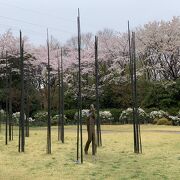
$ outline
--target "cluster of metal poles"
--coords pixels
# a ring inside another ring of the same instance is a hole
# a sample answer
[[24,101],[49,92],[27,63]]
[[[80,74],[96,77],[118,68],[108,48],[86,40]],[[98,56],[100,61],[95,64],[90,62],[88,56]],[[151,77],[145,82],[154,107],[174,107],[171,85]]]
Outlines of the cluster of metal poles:
[[[18,152],[25,152],[25,136],[29,138],[29,104],[30,102],[28,94],[29,94],[29,71],[28,69],[26,89],[24,83],[24,43],[22,39],[22,34],[20,30],[20,66],[21,88],[20,116],[19,123],[19,141]],[[138,116],[137,89],[136,64],[136,58],[135,35],[133,31],[131,35],[128,21],[128,33],[129,49],[130,63],[129,61],[130,69],[131,85],[132,91],[133,121],[134,143],[134,153],[142,153],[142,149],[140,128],[140,124]],[[81,77],[81,38],[80,17],[79,8],[78,10],[77,24],[78,32],[78,110],[77,133],[77,161],[83,163],[83,147],[82,124],[82,93],[81,86],[82,88]],[[5,57],[6,65],[6,96],[6,107],[5,140],[5,144],[8,145],[8,124],[9,126],[9,141],[13,140],[13,132],[12,109],[12,71],[11,67],[8,67],[8,52],[6,52],[6,59]],[[58,58],[58,73],[59,95],[58,99],[59,103],[58,114],[59,112],[58,127],[58,141],[64,142],[64,100],[63,63],[63,50],[61,47],[60,55],[60,59]],[[97,113],[96,122],[97,144],[98,146],[102,146],[101,128],[101,124],[99,110],[99,74],[98,51],[98,38],[99,37],[95,36],[95,43],[94,47],[95,55],[95,74],[96,96],[96,105]],[[48,32],[47,30],[47,49],[48,65],[47,63],[48,79],[47,83],[48,91],[48,108],[47,131],[47,153],[51,155],[51,77],[50,56],[50,52]],[[26,119],[24,117],[26,111]],[[25,110],[25,103],[27,108]],[[26,104],[25,102],[26,98]]]
[[[29,104],[30,102],[28,94],[29,92],[28,84],[29,80],[29,74],[28,72],[27,79],[28,77],[27,82],[26,87],[27,85],[26,92],[26,109],[25,108],[25,96],[24,75],[24,44],[22,40],[22,34],[20,31],[20,66],[21,86],[21,106],[19,124],[19,142],[18,151],[20,152],[24,152],[25,150],[25,136],[29,138]],[[61,140],[63,144],[64,142],[64,95],[63,68],[62,47],[61,50],[61,67],[58,59],[58,72],[59,92],[59,111],[58,130],[58,140]],[[49,40],[48,29],[47,31],[47,52],[48,62],[47,66],[48,78],[47,82],[48,92],[48,109],[47,128],[47,154],[51,154],[51,74],[50,57],[50,53]],[[6,134],[7,134],[8,120],[6,117]],[[26,112],[26,120],[24,115],[26,110]],[[7,135],[6,136],[6,142],[7,140]],[[60,71],[60,67],[61,69],[61,74]],[[26,134],[25,132],[26,129]]]
[[130,60],[129,65],[130,63],[130,68],[131,86],[132,94],[133,118],[133,123],[134,141],[134,153],[142,153],[141,135],[140,128],[140,122],[138,116],[139,112],[138,110],[137,93],[137,85],[136,68],[136,55],[135,38],[135,32],[131,32],[133,33],[131,34],[129,26],[129,21],[128,23],[128,32],[129,50],[129,54]]
[[[77,161],[79,164],[79,159],[80,157],[80,162],[83,163],[83,145],[82,126],[82,104],[81,85],[81,34],[80,21],[80,17],[79,8],[78,11],[77,23],[78,31],[78,113],[77,132]],[[96,115],[97,113],[96,121],[96,126],[97,140],[97,144],[98,146],[102,146],[101,128],[101,124],[99,112],[99,74],[98,55],[98,38],[99,37],[95,36],[95,47],[94,45],[95,53],[95,75],[96,93]],[[79,145],[80,147],[80,153],[79,150]]]
[[[5,112],[5,142],[6,146],[8,144],[8,140],[11,141],[13,140],[14,134],[14,121],[12,116],[13,112],[12,103],[12,93],[13,83],[12,85],[13,69],[12,64],[13,56],[11,56],[6,50],[5,58],[2,52],[2,54],[1,60],[2,59],[5,60],[5,80],[6,78],[5,87],[6,100],[5,105],[6,103]],[[28,88],[29,90],[28,83],[26,88],[27,90],[26,94],[25,96],[24,79],[24,49],[23,47],[22,34],[20,30],[20,68],[21,88],[21,96],[20,109],[19,128],[19,134],[18,151],[20,152],[24,152],[25,140],[25,136],[28,137],[29,137],[29,108],[26,109],[26,122],[25,119],[24,113],[25,109],[25,105],[24,100],[26,97],[26,105],[29,104],[29,93]],[[9,134],[9,139],[8,137]],[[26,129],[25,128],[26,125]],[[26,134],[25,133],[26,130]]]
[[78,66],[79,64],[78,69],[78,114],[77,131],[77,162],[79,162],[79,139],[80,141],[80,159],[82,164],[83,162],[83,144],[82,127],[82,101],[81,84],[81,37],[80,20],[80,13],[78,8],[77,26],[78,30]]
[[[64,143],[64,82],[63,78],[64,74],[63,69],[63,50],[61,47],[60,54],[60,60],[59,57],[59,53],[57,53],[58,65],[58,96],[59,94],[58,99],[58,141],[62,141],[60,142]],[[51,73],[50,56],[50,51],[49,40],[48,29],[47,32],[47,43],[48,61],[47,69],[48,71],[48,109],[48,113],[47,130],[47,154],[51,154]],[[60,61],[61,58],[61,63]]]
[[[24,43],[22,39],[22,34],[20,30],[20,66],[21,90],[20,112],[19,125],[19,132],[18,151],[20,152],[24,152],[25,150],[25,136],[28,137],[29,137],[29,106],[30,102],[29,95],[29,69],[27,73],[28,74],[28,78],[26,83],[26,87],[25,89],[24,80]],[[6,50],[6,55],[5,59],[6,63],[6,71],[5,75],[6,79],[6,105],[5,134],[5,143],[7,146],[8,142],[8,131],[9,133],[9,141],[13,140],[13,130],[14,124],[12,116],[13,111],[12,108],[12,72],[11,61],[10,63],[12,57],[9,55],[7,51]],[[25,90],[26,88],[26,92],[25,94]],[[25,100],[26,98],[26,102],[25,104]],[[25,117],[25,113],[26,111],[26,115]],[[9,129],[8,127],[9,124]],[[26,110],[25,108],[26,106]]]

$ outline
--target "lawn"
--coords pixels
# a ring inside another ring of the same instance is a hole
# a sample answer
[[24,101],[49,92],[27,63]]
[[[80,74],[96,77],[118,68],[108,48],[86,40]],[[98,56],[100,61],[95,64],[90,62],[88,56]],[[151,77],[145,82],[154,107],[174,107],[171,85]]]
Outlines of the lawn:
[[[6,146],[4,144],[4,130],[0,134],[0,180],[60,180],[67,179],[71,180],[92,179],[101,180],[108,179],[112,180],[131,179],[147,179],[152,180],[156,179],[158,180],[163,179],[180,180],[180,127],[148,125],[144,125],[141,127],[142,133],[143,154],[138,155],[133,153],[133,142],[132,125],[121,125],[111,126],[107,125],[102,127],[103,146],[99,148],[96,156],[91,156],[91,148],[89,154],[84,156],[84,164],[75,164],[76,156],[76,126],[69,126],[65,127],[65,144],[62,144],[57,141],[57,128],[52,126],[52,155],[46,155],[46,128],[30,128],[30,137],[26,139],[25,153],[18,153],[18,140],[17,131],[16,129],[14,140]],[[85,143],[87,136],[85,129],[83,132],[83,143]]]

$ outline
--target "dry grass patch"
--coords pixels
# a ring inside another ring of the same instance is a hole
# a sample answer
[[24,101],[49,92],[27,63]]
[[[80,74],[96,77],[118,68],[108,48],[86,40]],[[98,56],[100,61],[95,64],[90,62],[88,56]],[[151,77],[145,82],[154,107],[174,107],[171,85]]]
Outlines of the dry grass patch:
[[[122,125],[118,126],[103,126],[102,129],[105,130],[102,134],[103,140],[103,147],[98,148],[98,153],[95,157],[91,155],[91,148],[89,154],[84,156],[84,163],[83,165],[75,163],[76,157],[76,126],[70,126],[65,128],[65,144],[62,144],[57,141],[57,127],[52,127],[52,155],[46,155],[46,128],[31,128],[30,134],[30,138],[26,138],[26,142],[25,153],[18,153],[18,141],[17,132],[16,130],[14,141],[9,143],[7,147],[4,144],[4,132],[1,132],[0,137],[0,179],[5,180],[45,180],[68,179],[72,180],[97,179],[110,179],[114,180],[123,179],[176,179],[180,179],[180,134],[165,132],[156,132],[156,130],[165,131],[180,131],[180,127],[164,126],[158,126],[146,125],[142,126],[143,155],[137,155],[133,153],[133,141],[132,126],[128,125]],[[84,145],[87,137],[86,129],[83,133]]]

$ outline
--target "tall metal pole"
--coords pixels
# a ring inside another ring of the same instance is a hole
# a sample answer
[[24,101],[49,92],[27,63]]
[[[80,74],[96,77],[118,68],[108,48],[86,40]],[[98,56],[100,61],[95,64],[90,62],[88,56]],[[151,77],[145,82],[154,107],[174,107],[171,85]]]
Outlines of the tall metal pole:
[[139,117],[137,101],[137,84],[136,69],[136,53],[135,48],[136,50],[135,43],[135,32],[133,32],[132,35],[132,42],[133,46],[132,44],[133,50],[133,61],[134,77],[134,82],[133,80],[134,84],[134,105],[135,113],[134,111],[135,115],[136,129],[136,134],[137,150],[136,148],[137,153],[142,153],[141,137],[140,134],[140,124],[139,120],[138,116]]
[[[79,142],[80,136],[79,138],[80,133],[79,135],[80,126],[79,128],[80,124],[79,119],[79,90],[77,93],[77,108],[78,106],[77,110],[78,114],[77,123],[77,162],[79,162]],[[79,80],[79,76],[78,78],[79,74],[79,72],[77,72],[77,77],[76,75],[77,79],[75,77],[75,84],[73,85],[76,85]],[[79,85],[78,86],[79,88]]]
[[99,71],[98,56],[98,38],[99,37],[95,36],[95,76],[96,84],[95,82],[96,88],[96,101],[97,117],[96,123],[97,129],[96,129],[97,131],[97,142],[98,146],[102,146],[101,132],[100,123],[99,107]]
[[[77,127],[77,164],[79,161],[79,138],[80,140],[79,133],[80,128],[79,125],[80,127],[79,116],[79,107],[78,108],[78,114]],[[78,100],[78,105],[79,105],[79,101]],[[78,97],[77,99],[79,99]],[[79,94],[79,93],[78,92],[78,94]],[[78,96],[79,98],[79,95]]]
[[60,130],[61,126],[61,89],[60,85],[61,87],[60,73],[60,63],[59,54],[57,54],[58,60],[58,86],[59,84],[58,89],[58,115],[59,113],[58,122],[58,141],[62,140],[61,139],[61,128]]
[[132,57],[132,53],[131,40],[131,36],[130,32],[129,21],[128,22],[128,37],[129,49],[129,53],[130,61],[129,62],[130,66],[129,64],[130,68],[129,66],[130,71],[131,83],[132,99],[132,103],[133,109],[132,107],[133,111],[133,127],[134,137],[133,135],[134,139],[134,152],[136,152],[136,131],[135,124],[134,109],[134,97],[133,99],[134,93],[133,78],[133,68]]
[[139,143],[138,138],[139,140],[138,136],[138,132],[137,117],[137,103],[136,99],[137,101],[136,92],[136,71],[135,52],[134,32],[132,32],[132,40],[131,38],[132,46],[132,61],[133,77],[133,83],[132,81],[133,87],[133,102],[134,102],[133,106],[133,110],[135,126],[135,129],[136,133],[135,131],[136,143],[136,153],[140,152],[139,151],[139,145],[138,145]]
[[29,89],[30,81],[29,83],[30,79],[29,75],[30,76],[29,74],[30,72],[29,71],[29,67],[27,67],[27,74],[26,89],[26,137],[29,137],[29,110],[30,102],[29,93]]
[[9,141],[13,140],[13,129],[12,114],[12,69],[10,64],[9,63],[10,68],[9,66]]
[[11,71],[10,78],[11,89],[10,93],[11,91],[10,96],[10,111],[11,125],[11,140],[13,140],[14,136],[14,121],[12,117],[12,112],[13,114],[12,107],[12,67],[11,69],[10,73]]
[[25,130],[24,125],[24,43],[22,41],[22,34],[20,30],[20,64],[21,80],[21,98],[20,113],[20,122],[19,122],[21,129],[20,127],[21,132],[20,135],[21,135],[20,139],[21,143],[19,144],[21,144],[20,148],[20,152],[24,152],[25,150],[25,135],[24,131],[25,133],[24,128]]
[[77,27],[78,25],[78,52],[79,68],[79,76],[78,74],[79,82],[79,94],[78,92],[79,98],[78,97],[79,101],[79,116],[80,132],[80,142],[81,158],[81,163],[83,163],[83,145],[82,130],[82,102],[81,87],[81,37],[80,22],[80,13],[78,8]]
[[48,69],[47,67],[48,71],[48,116],[47,131],[47,153],[50,154],[51,154],[51,107],[50,94],[51,96],[50,89],[50,59],[49,44],[49,40],[48,29],[47,32],[47,42],[48,58]]
[[64,142],[64,86],[63,73],[64,75],[63,68],[63,56],[62,47],[61,49],[61,140],[63,144]]
[[129,25],[129,20],[128,23],[128,35],[129,47],[130,65],[130,70],[131,82],[132,94],[133,118],[133,122],[134,140],[134,152],[137,153],[142,153],[141,135],[140,132],[140,125],[138,112],[137,93],[137,85],[136,68],[136,55],[135,38],[135,34],[136,33],[132,32],[132,37],[131,37]]
[[6,50],[6,118],[5,131],[5,143],[7,146],[8,142],[8,65],[7,64],[8,64],[7,60],[8,62],[8,57],[7,59],[8,54]]
[[[18,152],[21,152],[21,130],[22,126],[21,123],[21,118],[19,118],[19,135],[18,148]],[[21,54],[22,48],[22,41],[21,37],[22,39],[21,34],[21,30],[20,32],[20,65],[21,63],[21,56],[22,52]],[[20,67],[20,74],[21,72],[21,65]],[[21,79],[21,81],[22,81],[22,80]]]

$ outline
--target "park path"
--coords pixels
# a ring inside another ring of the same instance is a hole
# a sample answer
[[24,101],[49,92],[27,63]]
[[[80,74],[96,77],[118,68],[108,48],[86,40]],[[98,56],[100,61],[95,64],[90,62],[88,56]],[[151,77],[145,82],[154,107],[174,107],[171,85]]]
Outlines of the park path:
[[[175,134],[180,134],[180,131],[168,130],[141,130],[141,132],[146,132],[150,133],[148,132],[156,133],[160,133]],[[103,134],[104,133],[108,133],[106,134],[110,133],[108,134],[115,133],[122,133],[133,132],[129,130],[101,130]],[[77,131],[76,128],[67,129],[69,128],[65,129],[65,130],[69,132],[73,131]],[[83,127],[83,131],[86,131],[85,127],[84,129]]]

